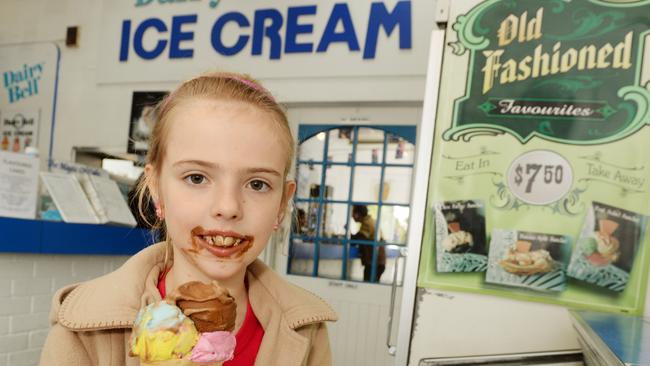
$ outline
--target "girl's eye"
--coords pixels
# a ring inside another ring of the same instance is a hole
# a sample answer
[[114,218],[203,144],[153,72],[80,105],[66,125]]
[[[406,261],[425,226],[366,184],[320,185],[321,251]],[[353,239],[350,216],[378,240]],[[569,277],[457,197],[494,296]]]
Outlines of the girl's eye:
[[204,176],[200,174],[192,174],[185,177],[185,180],[190,183],[195,185],[199,185],[204,183],[206,179],[205,176]]
[[269,191],[270,187],[267,183],[261,180],[251,180],[248,185],[255,191],[264,192]]

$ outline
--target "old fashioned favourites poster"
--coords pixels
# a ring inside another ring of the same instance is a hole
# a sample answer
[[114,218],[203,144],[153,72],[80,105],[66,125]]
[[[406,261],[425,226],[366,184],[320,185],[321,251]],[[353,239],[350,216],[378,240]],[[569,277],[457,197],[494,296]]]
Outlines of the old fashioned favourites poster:
[[650,237],[647,233],[650,209],[650,65],[650,5],[649,1],[563,0],[534,1],[492,0],[480,2],[464,2],[452,5],[443,62],[423,246],[418,286],[470,291],[614,312],[643,313],[650,261]]

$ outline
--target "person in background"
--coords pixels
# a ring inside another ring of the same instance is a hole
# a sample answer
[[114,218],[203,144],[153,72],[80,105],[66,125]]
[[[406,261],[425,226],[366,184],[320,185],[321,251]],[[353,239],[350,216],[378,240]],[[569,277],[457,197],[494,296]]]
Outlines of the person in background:
[[[364,281],[369,282],[378,282],[385,269],[386,259],[385,247],[382,245],[376,245],[378,253],[377,258],[377,265],[375,278],[371,280],[373,252],[375,246],[366,244],[358,244],[359,251],[361,262],[364,267]],[[359,231],[351,236],[351,239],[356,240],[360,240],[375,241],[375,221],[368,213],[367,205],[354,205],[352,209],[352,218],[361,225]]]
[[302,234],[305,229],[306,221],[306,213],[304,209],[300,208],[298,208],[296,212],[296,216],[294,221],[293,230],[292,230],[294,234]]
[[246,75],[230,73],[214,73],[200,76],[185,82],[163,100],[159,106],[145,168],[145,176],[138,188],[138,212],[144,217],[149,196],[153,203],[156,222],[165,224],[166,239],[140,251],[114,272],[90,281],[65,287],[55,294],[50,317],[52,325],[41,354],[40,366],[94,365],[99,366],[140,366],[140,360],[129,356],[129,340],[138,310],[163,298],[189,281],[216,282],[230,293],[236,304],[234,359],[224,362],[222,366],[265,365],[332,365],[326,321],[336,321],[337,316],[328,304],[315,295],[289,283],[257,258],[282,223],[296,188],[295,181],[288,178],[294,154],[294,143],[285,112],[266,89]]

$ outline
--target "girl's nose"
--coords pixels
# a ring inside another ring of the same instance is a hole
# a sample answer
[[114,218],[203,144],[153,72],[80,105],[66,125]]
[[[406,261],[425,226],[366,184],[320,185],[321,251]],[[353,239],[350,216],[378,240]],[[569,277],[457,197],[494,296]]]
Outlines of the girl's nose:
[[233,187],[226,187],[222,186],[217,188],[213,200],[211,212],[212,216],[223,219],[232,220],[241,218],[242,214],[241,206],[241,192]]

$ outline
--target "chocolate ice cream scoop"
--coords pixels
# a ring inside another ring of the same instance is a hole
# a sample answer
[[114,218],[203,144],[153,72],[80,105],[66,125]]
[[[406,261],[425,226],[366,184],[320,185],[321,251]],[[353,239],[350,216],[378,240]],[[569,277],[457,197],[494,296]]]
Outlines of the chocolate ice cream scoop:
[[236,304],[234,298],[228,293],[227,289],[223,288],[214,280],[211,284],[207,284],[197,281],[192,281],[183,284],[176,289],[170,296],[176,303],[177,306],[182,309],[183,313],[191,319],[199,332],[231,331],[234,329],[236,316]]

